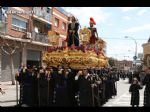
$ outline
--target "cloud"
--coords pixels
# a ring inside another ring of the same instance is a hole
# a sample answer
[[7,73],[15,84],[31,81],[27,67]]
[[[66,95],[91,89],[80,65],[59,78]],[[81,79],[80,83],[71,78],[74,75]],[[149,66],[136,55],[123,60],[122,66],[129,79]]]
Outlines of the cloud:
[[138,15],[140,16],[146,13],[148,11],[145,9],[140,10],[137,14]]
[[126,20],[131,20],[131,17],[127,16],[124,16],[123,19]]
[[[107,41],[108,45],[107,43],[107,55],[108,57],[112,57],[116,58],[120,60],[123,60],[124,58],[124,56],[129,56],[129,58],[126,57],[126,59],[134,60],[133,59],[133,57],[135,53],[135,44],[133,40],[128,40],[128,39],[123,41],[117,40],[115,42],[109,41]],[[138,41],[137,42],[138,48],[137,50],[139,54],[141,52],[143,51],[142,45],[143,44]]]
[[69,7],[65,8],[66,11],[71,13],[76,17],[77,17],[81,25],[83,25],[83,27],[86,26],[84,25],[89,26],[89,18],[92,17],[93,17],[96,22],[96,24],[99,24],[106,21],[108,17],[110,17],[111,14],[107,12],[105,12],[101,9],[103,8],[97,7],[74,7],[76,8],[72,7],[67,8]]
[[120,7],[120,8],[122,12],[126,12],[134,10],[140,8],[138,7]]
[[113,24],[111,23],[109,23],[108,26],[113,26]]
[[137,26],[129,28],[128,28],[122,32],[129,33],[137,32],[145,30],[150,30],[150,24],[146,24],[142,26]]

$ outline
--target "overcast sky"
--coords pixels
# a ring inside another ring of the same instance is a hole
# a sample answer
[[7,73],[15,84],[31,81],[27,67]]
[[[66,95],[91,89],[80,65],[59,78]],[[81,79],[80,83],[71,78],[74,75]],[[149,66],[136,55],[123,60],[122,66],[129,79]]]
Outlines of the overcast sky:
[[127,39],[123,37],[128,36],[129,36],[136,39],[138,46],[138,50],[137,48],[138,53],[142,53],[143,51],[142,44],[147,42],[148,39],[150,35],[150,8],[148,7],[63,7],[66,11],[71,13],[75,15],[78,19],[82,27],[86,26],[87,28],[89,25],[89,18],[92,17],[95,19],[96,23],[96,27],[98,31],[99,36],[107,42],[107,56],[112,57],[114,57],[120,60],[125,59],[129,60],[133,60],[133,57],[135,53],[135,45],[134,41],[129,38]]

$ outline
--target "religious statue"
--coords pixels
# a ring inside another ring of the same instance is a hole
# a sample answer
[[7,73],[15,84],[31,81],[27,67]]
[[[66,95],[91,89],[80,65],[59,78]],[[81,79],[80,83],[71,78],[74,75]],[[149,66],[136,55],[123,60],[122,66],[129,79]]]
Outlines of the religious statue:
[[97,29],[93,26],[97,24],[96,23],[92,17],[91,16],[90,20],[89,24],[90,22],[90,27],[87,29],[90,29],[91,33],[91,35],[89,43],[91,47],[94,47],[95,44],[98,39],[98,36]]
[[72,16],[71,20],[72,18],[72,22],[68,25],[68,32],[67,39],[66,40],[68,45],[66,46],[70,47],[74,45],[75,46],[79,46],[79,37],[78,32],[79,28],[79,24],[74,16]]

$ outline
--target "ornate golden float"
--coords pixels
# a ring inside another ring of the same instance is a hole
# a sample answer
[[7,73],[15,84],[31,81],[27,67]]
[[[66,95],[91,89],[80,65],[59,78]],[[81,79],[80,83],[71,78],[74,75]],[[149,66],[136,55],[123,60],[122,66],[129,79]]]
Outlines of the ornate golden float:
[[[54,47],[54,46],[48,49],[48,51],[44,53],[43,59],[44,63],[48,66],[55,66],[55,67],[59,65],[69,66],[69,67],[77,69],[88,67],[107,67],[108,65],[108,59],[103,52],[104,47],[105,49],[106,43],[101,39],[100,39],[96,42],[95,46],[99,49],[100,52],[97,54],[94,49],[87,49],[84,51],[80,48],[79,47],[77,48],[59,47]],[[83,47],[86,48],[87,44],[91,44],[89,42],[91,34],[90,30],[86,28],[84,28],[79,31],[80,41],[81,44],[82,42]],[[57,35],[52,30],[49,34],[50,41],[53,45],[57,45],[58,44],[58,40],[59,36]]]

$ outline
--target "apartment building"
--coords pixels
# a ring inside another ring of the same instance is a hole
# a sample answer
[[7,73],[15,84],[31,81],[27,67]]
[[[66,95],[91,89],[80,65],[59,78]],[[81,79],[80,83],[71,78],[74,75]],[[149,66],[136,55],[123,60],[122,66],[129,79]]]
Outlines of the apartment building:
[[68,12],[67,12],[60,7],[54,7],[52,8],[53,14],[52,12],[53,15],[51,21],[52,19],[52,25],[53,23],[52,28],[52,30],[56,31],[59,35],[60,37],[59,42],[59,46],[65,46],[66,44],[65,40],[67,35],[67,29],[69,22],[69,17],[70,17]]
[[[150,67],[150,37],[146,43],[143,43],[142,48],[143,46],[143,56],[142,59],[143,57],[142,61],[143,59],[143,64],[148,67]],[[143,65],[143,69],[146,69],[144,67]]]
[[[20,64],[23,63],[27,65],[35,65],[39,66],[42,65],[42,57],[43,51],[45,51],[46,50],[48,46],[50,46],[48,39],[48,31],[51,30],[52,25],[51,21],[52,15],[52,8],[50,7],[1,7],[0,14],[0,42],[4,41],[9,44],[14,42],[17,43],[13,46],[18,46],[13,56],[13,60],[15,71],[16,72],[17,71]],[[10,66],[9,55],[8,55],[0,49],[0,80],[3,81],[10,80]],[[4,46],[3,49],[9,49],[6,46]],[[3,45],[0,43],[0,47]]]

